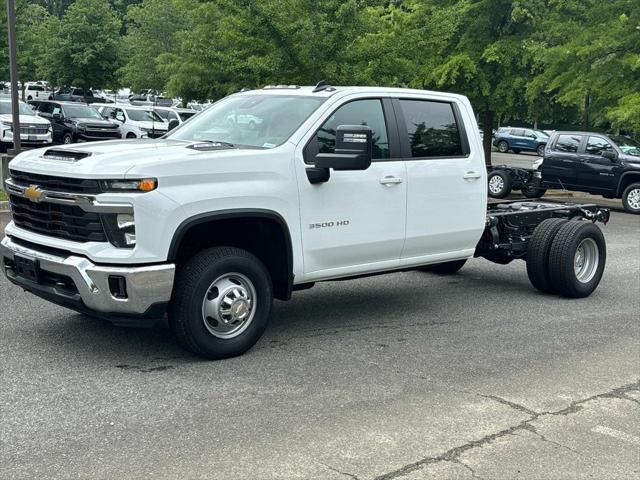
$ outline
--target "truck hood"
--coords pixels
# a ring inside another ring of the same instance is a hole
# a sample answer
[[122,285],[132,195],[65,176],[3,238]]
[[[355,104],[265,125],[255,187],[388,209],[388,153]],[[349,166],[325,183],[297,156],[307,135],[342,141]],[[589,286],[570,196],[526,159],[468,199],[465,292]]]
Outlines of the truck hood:
[[[19,114],[19,120],[22,125],[30,124],[31,125],[50,125],[50,122],[46,119],[35,115],[31,115]],[[0,114],[0,121],[7,123],[12,123],[12,114]]]
[[242,155],[249,151],[254,155],[258,151],[227,148],[200,150],[187,147],[197,142],[165,139],[140,139],[138,140],[119,140],[94,142],[61,146],[54,146],[23,152],[10,162],[10,168],[31,173],[79,178],[114,178],[127,178],[127,173],[133,169],[137,172],[149,172],[145,175],[153,176],[154,165],[189,160],[189,157],[197,157],[206,156],[211,159]]

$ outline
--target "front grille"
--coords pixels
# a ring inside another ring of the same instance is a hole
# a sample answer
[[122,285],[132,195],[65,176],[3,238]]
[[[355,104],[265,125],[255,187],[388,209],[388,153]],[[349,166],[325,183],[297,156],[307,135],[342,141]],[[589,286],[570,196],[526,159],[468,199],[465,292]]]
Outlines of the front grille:
[[34,126],[21,126],[20,129],[21,134],[36,135],[48,134],[48,127]]
[[99,242],[106,242],[107,240],[103,225],[98,214],[86,212],[77,206],[69,205],[62,205],[45,202],[35,203],[27,199],[9,194],[11,210],[14,222],[18,227],[40,234],[80,242],[94,241]]
[[81,179],[60,177],[22,172],[15,170],[10,170],[10,178],[17,184],[26,187],[33,184],[40,186],[44,190],[53,190],[62,192],[96,194],[102,192],[99,180]]
[[86,129],[84,133],[88,136],[93,138],[98,137],[103,138],[101,137],[108,138],[120,138],[121,136],[120,132],[116,130],[112,129],[106,130],[90,129]]

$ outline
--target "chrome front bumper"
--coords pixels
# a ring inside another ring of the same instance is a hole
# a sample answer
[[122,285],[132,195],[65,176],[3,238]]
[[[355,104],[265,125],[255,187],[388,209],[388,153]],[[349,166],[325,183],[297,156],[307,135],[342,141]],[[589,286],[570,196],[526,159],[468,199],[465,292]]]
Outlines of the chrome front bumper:
[[[0,243],[0,260],[6,275],[12,282],[21,286],[35,294],[71,308],[77,303],[77,311],[89,310],[105,316],[143,316],[151,311],[157,313],[155,306],[166,305],[171,296],[175,271],[175,264],[166,264],[136,267],[96,265],[84,257],[70,255],[65,257],[39,251],[14,242],[11,238],[5,237]],[[18,275],[11,266],[15,259],[15,255],[37,262],[38,267],[41,271],[70,278],[78,292],[69,292],[68,288],[63,288],[55,283],[44,285]],[[123,277],[126,282],[126,298],[118,298],[112,293],[109,283],[109,277]]]

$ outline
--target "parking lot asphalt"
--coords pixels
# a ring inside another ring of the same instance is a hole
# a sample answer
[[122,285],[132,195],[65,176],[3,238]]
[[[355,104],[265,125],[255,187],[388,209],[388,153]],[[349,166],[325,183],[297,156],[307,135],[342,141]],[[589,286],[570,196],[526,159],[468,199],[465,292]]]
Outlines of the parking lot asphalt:
[[[474,258],[456,275],[447,278],[421,272],[400,273],[344,282],[329,282],[295,294],[291,303],[276,302],[269,328],[257,345],[244,356],[219,362],[204,362],[175,346],[165,324],[149,330],[117,328],[45,302],[0,279],[0,367],[2,371],[0,478],[5,479],[165,479],[529,479],[638,478],[640,468],[640,218],[616,212],[604,230],[608,246],[607,266],[601,285],[589,299],[573,300],[539,294],[528,282],[523,261],[501,266]],[[0,230],[9,218],[1,214]]]

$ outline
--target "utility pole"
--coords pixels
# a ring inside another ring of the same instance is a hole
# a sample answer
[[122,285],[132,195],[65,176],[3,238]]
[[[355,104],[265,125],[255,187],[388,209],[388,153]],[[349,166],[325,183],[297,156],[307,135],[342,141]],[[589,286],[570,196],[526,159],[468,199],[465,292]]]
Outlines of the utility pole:
[[21,149],[20,127],[19,116],[18,87],[17,57],[16,48],[15,11],[14,0],[7,0],[7,6],[8,38],[9,52],[10,74],[11,91],[12,113],[13,137],[13,151],[14,155],[19,153]]

